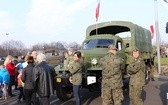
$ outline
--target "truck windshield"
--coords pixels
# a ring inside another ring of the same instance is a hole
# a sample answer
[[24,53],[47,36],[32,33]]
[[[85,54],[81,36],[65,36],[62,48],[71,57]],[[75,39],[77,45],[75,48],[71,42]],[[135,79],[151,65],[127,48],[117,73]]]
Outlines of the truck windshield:
[[108,48],[108,44],[109,45],[114,43],[114,40],[110,39],[92,39],[94,40],[89,40],[85,41],[83,45],[83,49],[87,49],[98,48]]

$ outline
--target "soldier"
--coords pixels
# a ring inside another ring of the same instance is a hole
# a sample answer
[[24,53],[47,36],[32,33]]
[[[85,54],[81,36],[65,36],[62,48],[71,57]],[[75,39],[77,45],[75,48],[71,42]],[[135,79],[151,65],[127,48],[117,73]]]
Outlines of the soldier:
[[144,60],[140,57],[140,53],[138,49],[136,48],[132,51],[133,61],[132,63],[128,65],[127,69],[129,74],[130,74],[129,90],[130,104],[133,105],[143,105],[143,103],[141,97],[142,89],[145,84],[145,72],[146,68]]
[[74,50],[71,48],[69,48],[66,56],[64,54],[65,58],[64,63],[64,68],[67,69],[68,69],[68,66],[71,61],[73,61],[73,54]]
[[117,50],[117,48],[113,45],[109,45],[108,48],[108,54],[102,58],[100,59],[100,63],[102,66],[102,95],[101,93],[102,100],[102,102],[103,100],[102,105],[121,105],[124,98],[123,95],[123,89],[122,91],[123,84],[121,68],[121,66],[123,62],[123,61],[120,57],[116,56]]

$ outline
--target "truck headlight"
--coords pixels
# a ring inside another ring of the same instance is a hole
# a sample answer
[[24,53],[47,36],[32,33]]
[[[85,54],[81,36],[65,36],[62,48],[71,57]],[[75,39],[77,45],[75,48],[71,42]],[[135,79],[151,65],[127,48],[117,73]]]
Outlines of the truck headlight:
[[92,64],[95,65],[98,63],[97,59],[95,58],[94,57],[91,61]]

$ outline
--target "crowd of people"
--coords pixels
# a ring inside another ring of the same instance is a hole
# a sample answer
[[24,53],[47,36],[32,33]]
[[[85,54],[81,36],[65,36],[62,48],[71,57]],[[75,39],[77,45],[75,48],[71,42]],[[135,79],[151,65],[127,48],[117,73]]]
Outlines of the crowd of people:
[[49,105],[49,97],[54,94],[55,87],[54,83],[54,79],[56,75],[54,68],[47,63],[45,54],[39,53],[38,55],[36,51],[32,51],[31,55],[21,56],[14,56],[14,57],[10,55],[7,56],[4,61],[2,59],[0,62],[0,92],[2,92],[2,96],[1,99],[6,100],[11,97],[15,96],[15,94],[13,94],[13,90],[12,87],[15,87],[15,90],[19,90],[19,93],[17,102],[25,101],[25,104],[28,105]]
[[[54,94],[55,87],[54,82],[54,78],[56,75],[54,68],[46,62],[46,56],[41,53],[37,55],[37,51],[33,51],[31,54],[25,57],[16,57],[18,56],[13,57],[10,55],[7,56],[4,62],[0,60],[0,85],[3,93],[2,95],[2,99],[7,99],[15,95],[12,92],[12,86],[15,85],[15,89],[19,90],[18,102],[25,100],[26,105],[31,105],[32,103],[35,105],[49,105],[49,97]],[[108,45],[108,52],[105,56],[100,59],[100,63],[102,67],[102,87],[101,89],[102,105],[122,105],[122,101],[124,100],[123,91],[122,67],[124,60],[117,56],[117,48],[113,45]],[[132,57],[133,59],[131,63],[127,68],[128,73],[130,76],[129,88],[130,104],[133,105],[142,105],[143,103],[141,97],[142,89],[145,84],[145,72],[146,68],[145,63],[141,57],[139,50],[136,48],[132,50]],[[64,68],[68,69],[70,73],[69,81],[73,84],[73,94],[76,101],[76,105],[81,105],[80,88],[81,83],[82,85],[82,71],[83,61],[82,56],[80,51],[75,52],[71,49],[64,52],[64,65],[63,63]]]

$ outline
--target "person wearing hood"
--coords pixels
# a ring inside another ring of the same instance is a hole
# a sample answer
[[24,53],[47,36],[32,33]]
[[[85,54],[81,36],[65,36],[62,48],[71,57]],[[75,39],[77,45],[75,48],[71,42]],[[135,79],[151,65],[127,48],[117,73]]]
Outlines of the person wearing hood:
[[7,91],[10,80],[10,76],[8,72],[5,68],[4,65],[4,61],[0,61],[0,76],[2,77],[2,81],[1,86],[3,94],[2,95],[2,99],[5,99],[5,101],[8,97],[8,89]]

